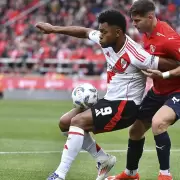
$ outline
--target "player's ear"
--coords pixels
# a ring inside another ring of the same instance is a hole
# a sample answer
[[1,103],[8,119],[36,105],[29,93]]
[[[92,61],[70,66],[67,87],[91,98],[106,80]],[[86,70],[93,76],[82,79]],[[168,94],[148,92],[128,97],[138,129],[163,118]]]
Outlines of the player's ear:
[[148,17],[151,21],[152,19],[153,21],[154,15],[155,17],[154,12],[149,12]]
[[116,37],[119,37],[122,32],[122,30],[118,28],[117,30],[116,28]]

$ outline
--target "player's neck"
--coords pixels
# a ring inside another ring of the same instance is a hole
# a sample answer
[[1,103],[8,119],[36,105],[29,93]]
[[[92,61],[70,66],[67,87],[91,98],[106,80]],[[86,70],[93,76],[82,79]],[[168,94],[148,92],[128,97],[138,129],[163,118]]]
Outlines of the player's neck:
[[115,52],[117,53],[121,50],[125,43],[127,37],[126,36],[125,34],[124,37],[120,38],[119,41],[117,41],[116,45],[113,47],[112,47]]
[[149,36],[151,36],[151,35],[155,28],[157,24],[157,18],[154,18],[152,25],[148,32],[145,33]]

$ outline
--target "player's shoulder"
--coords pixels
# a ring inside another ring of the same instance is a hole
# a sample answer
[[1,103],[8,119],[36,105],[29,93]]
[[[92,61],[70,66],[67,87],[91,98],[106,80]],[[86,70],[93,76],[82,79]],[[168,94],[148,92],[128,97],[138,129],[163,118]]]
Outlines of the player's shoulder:
[[142,45],[136,42],[130,37],[127,35],[126,36],[127,38],[126,47],[130,46],[131,47],[132,46],[136,49],[142,48]]
[[125,50],[126,48],[126,51],[130,52],[128,51],[132,52],[135,52],[135,54],[140,54],[142,50],[143,51],[144,51],[143,46],[144,45],[136,42],[128,36],[126,34],[127,38],[127,42],[125,46],[126,46]]
[[147,52],[143,49],[142,45],[137,43],[128,36],[127,35],[127,40],[128,38],[125,49],[125,54],[126,52],[129,56],[130,53],[131,59],[131,60],[136,59],[141,60],[139,61],[143,61],[145,60],[145,56],[147,56]]
[[157,36],[161,37],[165,40],[169,40],[178,38],[178,40],[180,36],[178,34],[167,22],[163,21],[159,21],[158,23],[158,27],[156,35]]

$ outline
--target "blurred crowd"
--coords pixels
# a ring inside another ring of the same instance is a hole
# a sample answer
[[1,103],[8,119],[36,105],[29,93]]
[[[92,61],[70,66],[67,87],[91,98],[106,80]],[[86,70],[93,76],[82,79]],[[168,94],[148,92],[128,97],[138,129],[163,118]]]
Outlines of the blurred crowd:
[[[52,59],[58,59],[58,61],[63,61],[63,59],[75,60],[78,59],[84,59],[95,62],[104,61],[104,57],[98,46],[87,40],[83,40],[61,35],[50,34],[46,35],[39,32],[34,26],[38,21],[48,22],[54,25],[66,26],[69,25],[79,25],[97,29],[98,23],[97,25],[96,18],[98,13],[107,8],[118,8],[126,17],[128,24],[127,32],[135,41],[140,42],[141,38],[137,30],[132,25],[128,16],[128,12],[133,0],[59,0],[2,0],[0,4],[0,58],[12,58],[15,62],[17,58],[21,58],[23,63],[23,67],[26,67],[26,60],[31,57],[31,61],[36,60],[37,62],[30,66],[30,70],[38,72],[39,68],[44,65],[44,63],[47,58]],[[180,0],[156,0],[156,13],[159,19],[168,21],[172,26],[174,28],[180,33]],[[1,72],[5,64],[0,62]],[[7,64],[3,71],[9,71]],[[20,14],[30,12],[22,16]],[[17,17],[21,16],[21,19]],[[18,19],[15,22],[14,19]]]

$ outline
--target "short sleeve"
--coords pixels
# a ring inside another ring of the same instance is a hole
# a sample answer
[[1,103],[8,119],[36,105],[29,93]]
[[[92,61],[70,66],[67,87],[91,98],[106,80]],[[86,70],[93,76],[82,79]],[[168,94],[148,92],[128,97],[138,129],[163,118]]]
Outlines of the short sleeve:
[[133,59],[132,64],[140,69],[158,69],[159,59],[159,57],[155,56],[150,54],[142,48],[136,48],[138,49],[133,48],[135,49],[131,49],[131,52],[133,56]]

